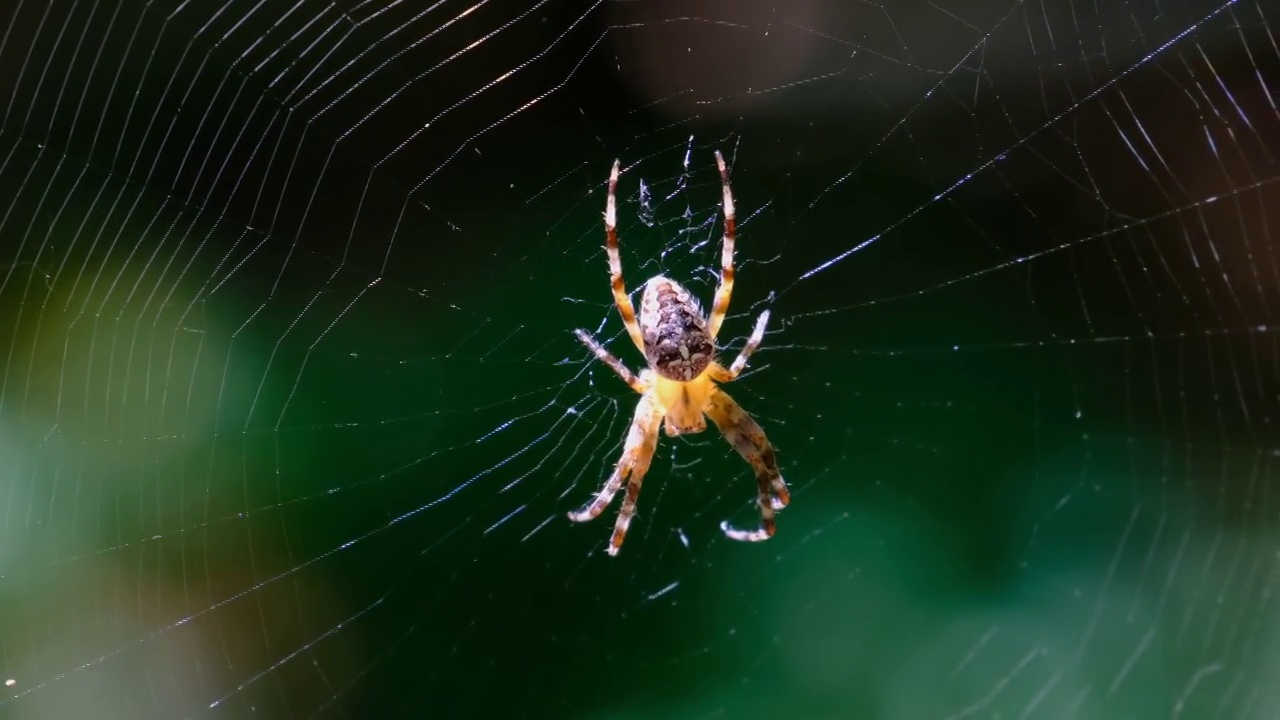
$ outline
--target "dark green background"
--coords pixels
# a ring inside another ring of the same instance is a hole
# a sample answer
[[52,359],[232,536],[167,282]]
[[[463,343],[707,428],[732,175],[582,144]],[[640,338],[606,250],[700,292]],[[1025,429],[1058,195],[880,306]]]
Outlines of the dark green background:
[[[0,677],[0,717],[390,717],[1220,718],[1275,716],[1276,466],[1277,113],[1268,100],[1280,77],[1269,14],[1259,3],[1169,3],[1120,11],[1075,3],[765,7],[757,3],[505,3],[377,6],[195,1],[141,5],[30,2],[0,11],[0,213]],[[755,546],[725,541],[718,522],[753,523],[751,473],[715,434],[662,441],[621,556],[602,555],[615,510],[584,526],[563,518],[596,491],[616,457],[636,398],[572,338],[585,326],[639,369],[610,301],[602,242],[603,181],[614,157],[623,159],[619,220],[630,287],[662,271],[710,298],[719,250],[715,148],[729,157],[739,214],[738,285],[722,338],[735,353],[761,309],[774,312],[765,345],[731,393],[766,427],[794,494],[773,541]],[[642,91],[640,56],[671,58]],[[873,238],[819,274],[807,272]]]

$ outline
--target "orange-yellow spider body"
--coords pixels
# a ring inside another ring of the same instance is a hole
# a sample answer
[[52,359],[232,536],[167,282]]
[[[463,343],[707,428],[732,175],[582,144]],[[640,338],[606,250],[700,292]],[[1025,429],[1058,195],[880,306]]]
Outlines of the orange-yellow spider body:
[[568,517],[582,523],[598,517],[626,480],[628,489],[607,552],[613,556],[619,552],[634,513],[641,485],[656,448],[660,423],[668,436],[704,431],[709,416],[726,439],[751,466],[756,474],[761,528],[747,531],[720,524],[727,537],[742,541],[764,541],[776,532],[775,512],[789,504],[789,492],[777,466],[774,451],[759,424],[717,385],[735,380],[762,341],[768,319],[768,310],[761,314],[750,337],[733,363],[727,368],[716,361],[716,337],[726,315],[734,281],[735,212],[725,162],[718,150],[715,155],[722,183],[725,232],[721,257],[721,276],[709,318],[687,288],[664,276],[652,277],[644,286],[638,319],[624,285],[616,229],[616,187],[621,167],[615,162],[609,177],[605,216],[606,242],[614,299],[631,340],[644,355],[648,366],[638,376],[582,329],[574,331],[579,339],[641,396],[625,441],[623,452],[607,482],[592,501]]

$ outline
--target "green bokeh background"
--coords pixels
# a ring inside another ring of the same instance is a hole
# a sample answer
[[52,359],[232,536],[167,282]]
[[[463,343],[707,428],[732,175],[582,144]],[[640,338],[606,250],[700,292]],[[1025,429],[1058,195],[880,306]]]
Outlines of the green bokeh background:
[[[670,17],[736,15],[723,8],[549,6],[457,65],[412,79],[526,8],[496,4],[360,84],[353,82],[403,46],[356,6],[341,58],[370,54],[312,98],[300,71],[278,85],[256,63],[298,51],[274,25],[284,8],[192,3],[174,7],[14,9],[15,37],[34,37],[26,66],[12,47],[0,52],[12,98],[1,132],[0,197],[13,199],[0,235],[5,278],[0,289],[0,661],[2,717],[571,717],[598,718],[1267,717],[1275,708],[1275,429],[1274,166],[1250,160],[1276,144],[1277,120],[1255,78],[1280,78],[1275,54],[1247,57],[1264,22],[1239,35],[1222,16],[1192,33],[1251,126],[1233,119],[1235,158],[1203,147],[1176,47],[1112,88],[1122,58],[1160,44],[1098,18],[1125,39],[1096,61],[1017,74],[1032,57],[1018,29],[994,16],[985,72],[939,76],[855,57],[841,61],[848,78],[811,89],[700,115],[678,98],[654,106],[633,86],[628,43],[687,48],[693,63],[714,64],[739,31]],[[735,353],[761,309],[774,311],[764,348],[731,392],[768,430],[794,494],[773,541],[749,547],[724,540],[718,522],[752,523],[752,476],[716,435],[662,441],[621,556],[602,555],[613,513],[579,527],[563,517],[597,489],[618,452],[635,397],[576,343],[569,330],[585,326],[637,368],[609,297],[600,214],[608,163],[623,157],[620,225],[630,287],[662,271],[710,298],[719,248],[714,147],[730,156],[741,224],[734,306],[723,336]],[[1166,154],[1161,170],[1142,166],[1125,144],[1136,122]],[[1187,28],[1216,5],[1138,20],[1152,36]],[[907,47],[925,54],[927,18],[897,8]],[[546,46],[551,54],[488,93],[470,94]],[[875,241],[815,275],[805,273],[873,237]]]

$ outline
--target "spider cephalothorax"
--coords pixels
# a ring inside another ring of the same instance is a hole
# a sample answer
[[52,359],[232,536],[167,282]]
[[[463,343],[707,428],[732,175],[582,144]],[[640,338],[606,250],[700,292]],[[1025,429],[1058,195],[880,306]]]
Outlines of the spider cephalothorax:
[[607,482],[592,501],[568,517],[582,523],[598,516],[629,477],[628,488],[608,549],[610,556],[618,554],[634,512],[641,485],[656,448],[659,425],[671,436],[705,430],[705,417],[710,417],[726,439],[751,466],[756,474],[761,528],[749,531],[735,529],[722,521],[721,528],[731,540],[762,541],[776,533],[775,512],[789,504],[789,492],[777,466],[774,451],[758,423],[716,384],[735,381],[762,340],[769,314],[763,311],[736,360],[727,368],[715,361],[715,339],[727,312],[734,281],[733,258],[735,214],[726,165],[718,150],[715,155],[722,185],[725,230],[721,258],[721,275],[709,318],[704,315],[696,299],[682,285],[661,275],[650,279],[645,285],[638,320],[623,281],[616,229],[616,187],[621,167],[615,160],[609,179],[605,215],[606,243],[614,300],[631,340],[645,356],[648,367],[637,376],[584,330],[575,330],[577,337],[641,396],[624,444],[623,452]]

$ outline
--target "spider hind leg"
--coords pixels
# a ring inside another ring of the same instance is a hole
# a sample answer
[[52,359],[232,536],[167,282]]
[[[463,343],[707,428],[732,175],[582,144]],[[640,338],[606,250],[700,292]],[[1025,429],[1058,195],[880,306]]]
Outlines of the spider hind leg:
[[715,157],[722,185],[722,206],[724,218],[724,234],[722,239],[721,262],[721,277],[714,299],[708,323],[710,336],[715,338],[727,313],[734,284],[734,267],[733,263],[736,234],[736,216],[727,167],[721,153],[717,149]]
[[638,349],[644,352],[644,344],[633,306],[625,287],[616,227],[617,223],[617,215],[616,188],[620,171],[620,162],[616,159],[608,179],[605,217],[606,239],[606,250],[610,271],[611,288],[618,311],[629,335]]

